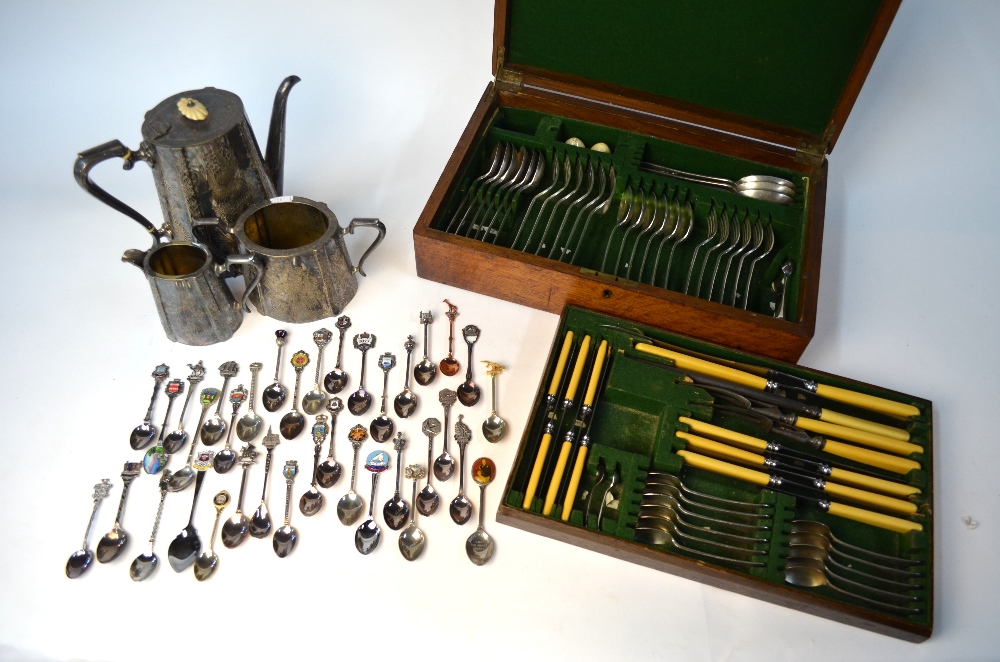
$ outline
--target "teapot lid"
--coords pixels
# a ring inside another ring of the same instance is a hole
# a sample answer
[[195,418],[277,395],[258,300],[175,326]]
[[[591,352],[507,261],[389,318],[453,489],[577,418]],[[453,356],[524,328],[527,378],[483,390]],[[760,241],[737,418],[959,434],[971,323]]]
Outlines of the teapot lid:
[[159,146],[178,148],[205,143],[227,133],[244,120],[244,109],[241,99],[233,93],[212,87],[183,92],[170,96],[146,113],[141,132],[144,140]]

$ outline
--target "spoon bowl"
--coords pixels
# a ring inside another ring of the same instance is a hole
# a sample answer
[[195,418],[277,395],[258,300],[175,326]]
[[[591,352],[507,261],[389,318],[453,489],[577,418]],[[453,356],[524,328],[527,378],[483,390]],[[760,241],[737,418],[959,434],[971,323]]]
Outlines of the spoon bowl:
[[391,530],[397,530],[402,529],[409,516],[410,508],[406,501],[397,494],[383,506],[383,517],[387,525]]
[[65,571],[68,578],[73,579],[77,578],[83,574],[90,566],[94,556],[92,551],[88,549],[82,549],[73,553],[69,558],[66,565]]
[[298,538],[297,530],[292,525],[283,525],[276,530],[272,538],[273,548],[276,554],[280,558],[285,558],[293,551],[296,545]]
[[212,551],[210,552],[202,552],[196,559],[193,565],[193,571],[195,578],[199,581],[205,581],[213,574],[218,564],[218,556]]
[[312,516],[319,512],[323,505],[324,501],[324,496],[315,486],[312,487],[300,497],[299,508],[303,515],[308,516]]
[[201,549],[201,541],[194,526],[189,523],[168,546],[168,561],[175,572],[182,572],[192,565]]
[[454,358],[449,356],[441,360],[440,365],[441,373],[447,376],[452,376],[458,373],[460,369],[460,363]]
[[453,475],[455,468],[455,461],[448,451],[444,451],[434,460],[433,467],[433,471],[436,478],[442,481],[448,480]]
[[283,437],[290,440],[296,437],[301,433],[305,426],[306,420],[304,415],[296,410],[293,410],[286,413],[279,422],[279,429]]
[[407,387],[402,392],[396,395],[393,402],[394,409],[397,415],[403,418],[409,417],[414,411],[417,405],[417,398]]
[[133,450],[141,450],[147,447],[153,440],[157,433],[157,428],[152,423],[144,422],[134,428],[130,435],[130,444]]
[[374,418],[370,426],[370,432],[373,439],[378,442],[383,443],[392,438],[394,430],[394,422],[384,414]]
[[238,546],[245,540],[249,530],[249,520],[243,513],[238,512],[225,521],[222,527],[222,541],[225,547],[230,548],[234,548]]
[[458,400],[465,406],[473,406],[478,402],[481,396],[481,389],[471,380],[467,380],[457,387]]
[[267,411],[272,413],[280,409],[287,397],[287,389],[281,384],[276,381],[265,388],[262,392],[262,404]]
[[270,531],[272,523],[269,512],[265,504],[261,503],[255,511],[251,518],[249,526],[249,531],[250,535],[256,538],[265,538]]
[[350,525],[357,521],[362,513],[364,508],[364,501],[356,492],[352,491],[341,497],[337,506],[337,515],[342,524],[346,525]]
[[381,534],[380,528],[375,520],[370,518],[361,524],[357,530],[355,536],[355,546],[359,552],[366,555],[372,552],[376,548],[379,543]]
[[129,542],[129,537],[126,531],[116,523],[112,529],[102,537],[97,546],[96,551],[97,560],[101,563],[107,563],[115,559],[122,554],[127,547]]
[[491,559],[495,549],[495,543],[491,536],[483,529],[478,529],[466,540],[466,551],[469,558],[475,565],[480,566],[484,565]]
[[414,367],[413,376],[416,382],[421,385],[428,385],[433,381],[437,373],[437,366],[427,358],[424,358]]
[[237,421],[236,431],[237,437],[242,441],[250,441],[256,438],[261,431],[263,422],[259,415],[254,412],[249,412],[242,417]]
[[173,454],[180,450],[186,444],[189,437],[188,433],[183,430],[175,430],[167,434],[163,442],[163,448],[167,454]]
[[223,418],[217,413],[205,421],[200,432],[202,443],[209,446],[213,445],[220,441],[227,431],[227,425]]
[[506,430],[506,423],[504,419],[494,413],[483,422],[482,429],[484,436],[488,442],[495,443],[499,441],[505,436]]
[[472,503],[464,494],[460,494],[451,501],[449,508],[450,515],[455,523],[461,525],[465,523],[470,519],[472,512]]
[[407,561],[415,561],[422,553],[426,542],[426,538],[422,530],[414,524],[410,524],[400,535],[398,545],[401,553]]
[[342,467],[339,462],[327,459],[317,468],[317,484],[325,489],[330,488],[338,482],[342,474]]
[[370,408],[372,401],[372,395],[360,387],[356,392],[352,393],[348,398],[348,408],[351,413],[357,416],[363,415]]
[[229,472],[233,467],[237,459],[237,453],[230,448],[224,448],[215,455],[213,466],[217,472],[223,474]]
[[190,465],[186,465],[171,475],[168,481],[168,487],[169,491],[174,492],[184,491],[195,479],[196,473]]
[[134,581],[142,581],[151,576],[158,566],[158,557],[154,554],[143,553],[136,557],[131,564],[129,571],[130,578]]
[[302,408],[305,413],[309,415],[314,415],[321,412],[326,402],[326,398],[325,394],[318,390],[314,389],[306,393],[302,401]]
[[438,508],[440,501],[440,497],[432,485],[428,484],[423,488],[419,492],[416,499],[416,507],[418,512],[425,516],[433,514]]

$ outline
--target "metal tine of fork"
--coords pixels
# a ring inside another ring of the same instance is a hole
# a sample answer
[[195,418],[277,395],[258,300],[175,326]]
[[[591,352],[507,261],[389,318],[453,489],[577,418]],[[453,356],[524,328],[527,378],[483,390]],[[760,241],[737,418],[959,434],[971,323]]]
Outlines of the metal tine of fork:
[[533,149],[528,152],[527,157],[524,161],[524,165],[508,188],[504,191],[488,224],[484,222],[480,223],[480,240],[485,241],[503,211],[507,209],[511,201],[523,187],[533,180],[538,165],[540,152]]
[[677,248],[688,239],[693,229],[694,223],[694,212],[690,202],[685,202],[680,211],[680,218],[678,225],[684,224],[684,228],[681,231],[681,235],[673,244],[668,259],[662,288],[669,289],[669,284],[672,262]]
[[744,535],[717,530],[705,525],[697,525],[688,521],[670,506],[665,504],[647,504],[640,504],[639,516],[653,518],[668,519],[693,531],[711,534],[722,539],[744,544],[768,543],[770,539],[770,534],[760,537]]
[[759,261],[767,256],[774,249],[775,243],[775,235],[773,229],[772,224],[768,223],[765,228],[764,247],[763,252],[752,260],[750,266],[744,291],[742,306],[745,311],[747,309],[750,296],[750,289],[755,267]]
[[772,519],[773,515],[768,512],[760,511],[752,512],[712,505],[691,499],[685,495],[676,487],[667,483],[657,483],[648,481],[645,488],[644,497],[670,495],[679,502],[692,507],[696,507],[716,513],[749,519]]
[[[768,555],[768,551],[751,547],[732,545],[690,534],[683,531],[674,520],[669,518],[640,514],[637,518],[637,528],[655,528],[679,537],[687,541],[712,547],[716,547],[731,552],[753,556]],[[763,539],[754,539],[758,542],[767,542]]]
[[[594,211],[602,202],[608,178],[605,165],[598,160],[598,190],[591,201],[580,208],[575,220],[571,225],[563,247],[560,251],[558,258],[559,262],[566,256],[571,254],[569,247],[572,242],[573,236],[581,218],[587,213],[592,215]],[[613,166],[611,169],[612,183],[614,181]],[[613,192],[613,183],[612,184],[612,194]]]
[[560,175],[560,163],[558,154],[553,153],[552,158],[552,181],[550,185],[535,195],[529,203],[527,210],[522,218],[510,248],[514,247],[529,219],[536,204],[540,200],[545,201],[558,186]]
[[531,243],[535,230],[545,214],[546,205],[550,202],[554,202],[570,186],[572,179],[572,161],[567,153],[563,158],[563,163],[562,172],[565,179],[558,189],[551,193],[542,203],[539,208],[539,212],[534,221],[524,244],[520,250],[527,252]]
[[595,181],[595,171],[594,164],[591,160],[587,167],[587,182],[586,191],[577,198],[573,200],[567,208],[562,220],[551,243],[551,247],[547,256],[550,260],[559,244],[559,238],[573,210],[577,208],[589,198],[593,189]]
[[[514,191],[509,202],[505,207],[498,226],[494,231],[492,220],[487,232],[492,234],[491,243],[495,244],[506,222],[509,215],[516,210],[521,196],[528,193],[536,188],[541,182],[545,172],[546,166],[546,156],[540,151],[534,150],[536,163],[531,175],[527,180],[519,189]],[[485,242],[486,237],[482,238]],[[501,212],[498,210],[497,215]]]
[[484,196],[488,195],[491,188],[509,169],[511,165],[515,160],[515,152],[512,144],[507,144],[501,164],[495,173],[489,178],[483,181],[476,193],[470,200],[470,203],[455,229],[455,234],[460,234],[464,226],[470,212],[482,204]]
[[528,153],[526,147],[521,147],[517,151],[515,156],[507,170],[493,185],[494,189],[486,193],[486,204],[480,206],[466,230],[465,236],[472,236],[480,227],[480,218],[486,218],[511,186],[522,177],[529,164]]
[[597,471],[595,475],[595,483],[591,488],[587,498],[583,518],[583,524],[585,528],[588,528],[589,514],[591,510],[594,495],[598,488],[604,481],[606,473],[604,457],[599,459]]
[[732,295],[730,301],[730,306],[737,307],[737,298],[740,296],[739,291],[740,280],[743,267],[747,257],[751,256],[759,250],[763,242],[764,236],[763,226],[760,221],[760,214],[758,211],[753,231],[753,243],[752,248],[741,256],[737,268]]
[[673,538],[668,532],[658,528],[651,528],[635,526],[635,540],[640,543],[654,546],[665,545],[682,552],[698,557],[711,559],[719,563],[731,564],[749,568],[762,568],[767,566],[765,562],[733,558],[725,555],[715,554],[685,546]]
[[638,208],[636,197],[633,193],[629,184],[620,196],[619,207],[617,215],[616,224],[612,227],[608,237],[600,271],[606,273],[605,269],[613,237],[616,230],[629,224],[633,208]]
[[733,251],[739,243],[740,237],[740,228],[738,214],[738,210],[734,209],[730,226],[728,246],[724,246],[722,251],[718,254],[709,284],[708,294],[704,298],[710,301],[712,300],[717,275],[723,259]]
[[474,180],[467,190],[463,198],[451,220],[444,231],[450,232],[456,221],[463,210],[470,202],[484,181],[496,175],[499,171],[505,155],[511,145],[498,142],[493,151],[490,165],[486,172]]
[[612,274],[617,276],[618,274],[625,247],[627,243],[629,234],[632,230],[639,227],[647,217],[647,200],[646,195],[640,186],[637,193],[639,200],[638,209],[633,221],[625,228],[621,245],[620,245],[614,269]]
[[694,296],[701,298],[701,289],[707,267],[710,261],[712,253],[724,245],[728,238],[730,226],[726,212],[724,205],[719,220],[719,231],[717,237],[718,241],[709,247],[705,254],[705,258],[700,270],[698,279],[695,286]]
[[718,302],[722,303],[725,297],[726,285],[728,278],[728,274],[735,258],[743,253],[749,246],[752,239],[751,224],[749,220],[749,210],[743,218],[741,229],[741,241],[736,250],[728,255],[725,268],[722,273],[722,277]]
[[[574,264],[576,258],[579,254],[579,250],[594,215],[597,214],[604,216],[610,208],[612,202],[614,198],[617,182],[615,169],[612,165],[609,170],[609,184],[607,198],[596,207],[590,211],[578,236],[576,245],[571,254],[569,263]],[[572,229],[570,234],[572,237]]]
[[[643,213],[643,217],[649,220],[640,220],[637,227],[640,228],[639,233],[635,238],[630,256],[626,264],[626,279],[630,281],[632,268],[634,265],[637,250],[645,234],[652,231],[656,220],[656,195],[655,190],[651,190],[648,201]],[[636,279],[641,281],[641,270]]]
[[[662,236],[667,230],[667,225],[669,220],[669,207],[666,195],[667,189],[665,186],[663,193],[659,195],[654,195],[654,218],[651,227],[657,225],[657,219],[659,219],[659,226],[650,237],[645,246],[642,260],[640,264],[637,280],[641,282],[648,256],[652,245],[658,236]],[[655,268],[653,274],[655,277]]]
[[705,240],[695,246],[686,276],[683,292],[689,295],[690,285],[694,269],[700,249],[713,241],[718,231],[718,221],[716,215],[714,201],[713,199],[709,211],[706,221],[706,229],[707,235]]
[[667,222],[671,230],[661,240],[657,250],[653,265],[650,285],[655,282],[659,262],[664,246],[675,239],[681,229],[680,224],[680,207],[676,197],[676,190],[675,196],[670,199],[668,203]]
[[[679,503],[672,495],[663,493],[644,493],[642,503],[646,505],[654,504],[658,501],[664,502],[672,507],[676,511],[686,516],[746,531],[770,531],[772,527],[769,525],[752,524],[741,522],[735,522],[728,519],[724,519],[707,515],[689,510]],[[748,513],[741,513],[745,516]]]
[[546,237],[554,219],[556,218],[560,206],[574,197],[578,192],[584,181],[584,157],[578,156],[576,162],[576,166],[574,170],[574,178],[576,182],[575,186],[568,190],[561,196],[557,198],[553,204],[549,217],[543,229],[534,252],[535,255],[540,255],[541,250],[546,247]]
[[612,473],[608,486],[602,494],[598,511],[597,520],[597,527],[598,531],[602,531],[602,525],[604,514],[604,510],[607,504],[607,497],[621,479],[621,472],[619,463],[615,461],[615,467]]
[[690,496],[695,496],[710,501],[755,509],[764,509],[773,508],[772,504],[725,498],[711,494],[698,491],[691,488],[678,477],[672,474],[663,472],[651,471],[648,474],[648,481],[674,485]]
[[882,583],[885,588],[903,591],[921,590],[923,586],[919,584],[891,579],[870,573],[850,565],[843,564],[830,555],[828,550],[810,545],[789,544],[787,558],[807,558],[818,559],[831,565],[839,571],[847,571],[859,577],[870,583]]

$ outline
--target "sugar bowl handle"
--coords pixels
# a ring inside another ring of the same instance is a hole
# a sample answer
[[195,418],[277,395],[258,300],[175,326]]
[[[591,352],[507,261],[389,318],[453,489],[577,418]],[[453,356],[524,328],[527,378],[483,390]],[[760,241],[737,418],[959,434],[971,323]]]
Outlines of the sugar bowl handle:
[[350,223],[343,231],[343,234],[353,234],[356,227],[371,227],[376,229],[378,234],[375,240],[363,254],[360,259],[357,266],[352,268],[352,273],[359,273],[363,276],[367,276],[363,270],[363,264],[368,257],[381,242],[384,238],[386,233],[386,229],[383,223],[379,219],[365,218],[354,218]]
[[78,184],[86,191],[112,208],[133,219],[145,228],[153,238],[153,244],[157,243],[164,238],[164,233],[153,225],[148,219],[95,184],[90,178],[90,171],[92,167],[104,161],[114,158],[123,158],[123,169],[131,170],[136,160],[150,160],[142,151],[134,151],[128,148],[118,140],[113,140],[103,144],[79,153],[74,166],[74,176]]
[[[252,255],[229,255],[225,261],[225,267],[231,271],[234,265],[240,265],[244,267],[243,274],[246,285],[245,290],[240,303],[241,308],[247,313],[251,312],[247,302],[251,294],[257,287],[263,275],[263,269],[261,263]],[[254,272],[254,279],[247,278],[246,269],[247,266],[252,267]]]

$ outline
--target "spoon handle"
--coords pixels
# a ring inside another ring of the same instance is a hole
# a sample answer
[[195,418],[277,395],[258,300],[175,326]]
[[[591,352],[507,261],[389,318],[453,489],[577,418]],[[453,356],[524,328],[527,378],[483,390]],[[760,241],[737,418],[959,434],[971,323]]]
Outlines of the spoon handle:
[[483,531],[484,528],[485,506],[485,490],[488,484],[480,484],[480,506],[478,522],[478,528]]
[[358,463],[358,455],[361,443],[357,442],[352,442],[354,454],[351,482],[351,492],[353,492],[355,488]]
[[214,541],[216,537],[219,523],[221,518],[222,510],[217,508],[216,516],[213,525],[211,536],[209,542],[209,552],[214,554]]
[[409,522],[412,526],[415,522],[415,512],[417,509],[416,505],[417,503],[417,486],[418,480],[415,476],[413,480],[412,491],[412,495],[411,502],[414,506],[410,510],[410,518]]
[[472,367],[473,355],[473,348],[474,342],[467,340],[466,341],[468,348],[468,360],[466,376],[466,381],[472,381],[473,373]]
[[286,498],[284,522],[285,527],[290,525],[291,500],[293,485],[293,481],[290,479],[286,479]]
[[491,408],[492,410],[491,415],[496,417],[497,413],[497,378],[499,374],[498,372],[494,372],[491,377]]
[[111,483],[109,479],[105,478],[99,484],[95,486],[95,491],[93,495],[93,506],[91,515],[85,532],[85,536],[83,542],[82,549],[89,549],[88,541],[95,521],[100,502],[107,497],[111,488]]
[[161,490],[161,494],[151,534],[148,541],[149,543],[149,551],[150,555],[153,555],[155,542],[159,526],[168,489],[164,486]]
[[343,354],[345,334],[348,326],[340,326],[340,319],[338,319],[339,335],[339,341],[337,361],[335,368],[342,369]]
[[115,521],[120,526],[125,506],[130,487],[132,483],[138,474],[138,469],[141,465],[141,463],[126,462],[125,469],[122,474],[123,485],[123,489]]
[[192,501],[192,505],[189,519],[188,526],[193,526],[193,520],[198,499],[199,494],[204,482],[206,472],[199,469],[195,484],[195,490]]
[[411,361],[412,356],[412,352],[415,346],[415,343],[412,335],[408,335],[407,340],[404,344],[404,348],[407,353],[406,369],[404,375],[404,389],[409,391],[410,385]]
[[279,382],[281,362],[282,359],[283,349],[285,342],[284,338],[286,334],[286,332],[282,330],[276,331],[276,341],[278,348],[275,371],[274,380],[275,384]]
[[[163,421],[160,427],[160,431],[157,444],[162,445],[172,407],[176,397],[176,393],[172,394],[168,394],[168,404]],[[183,389],[183,383],[178,380],[174,380],[178,383],[179,388]],[[169,389],[171,384],[167,384]]]
[[328,454],[328,459],[333,459],[335,456],[335,434],[337,418],[337,414],[331,414],[330,429],[330,442]]
[[229,382],[231,377],[227,375],[224,380],[220,393],[217,406],[215,416],[221,416],[223,404],[226,398],[224,396],[227,390]]
[[161,385],[168,375],[169,374],[164,374],[164,375],[156,377],[153,392],[146,413],[143,420],[147,423],[151,422],[152,413],[153,407]]
[[267,486],[271,465],[273,453],[273,448],[268,448],[265,461],[265,470],[263,486],[261,500],[264,501],[267,493]]
[[376,496],[380,472],[372,473],[372,492],[370,501],[369,506],[369,514],[368,512],[369,520],[373,518],[374,507]]
[[429,360],[429,327],[432,320],[432,316],[430,310],[426,313],[421,312],[420,316],[420,320],[424,327],[423,356],[423,360]]
[[[428,434],[428,468],[431,468],[433,465],[433,445],[434,435]],[[427,475],[427,486],[431,486],[431,476],[433,471],[429,469],[426,473]]]
[[[258,379],[258,375],[263,366],[260,362],[255,362],[250,365],[250,369],[252,374],[248,410],[251,413],[255,413],[255,409],[254,405],[256,398],[256,394]],[[183,419],[183,411],[181,415]]]
[[366,360],[367,348],[361,350],[362,354],[362,364],[360,380],[359,385],[359,390],[365,391],[366,364]]
[[316,489],[317,486],[317,477],[322,445],[321,439],[319,442],[314,444],[314,462],[311,486]]
[[189,383],[188,392],[181,410],[178,421],[177,430],[180,431],[184,429],[184,423],[187,411],[195,391],[195,385],[201,381],[201,378],[193,379],[189,376],[188,381]]
[[237,511],[238,512],[242,513],[242,509],[244,501],[244,495],[247,482],[249,464],[244,464],[242,473],[240,490],[238,498]]

